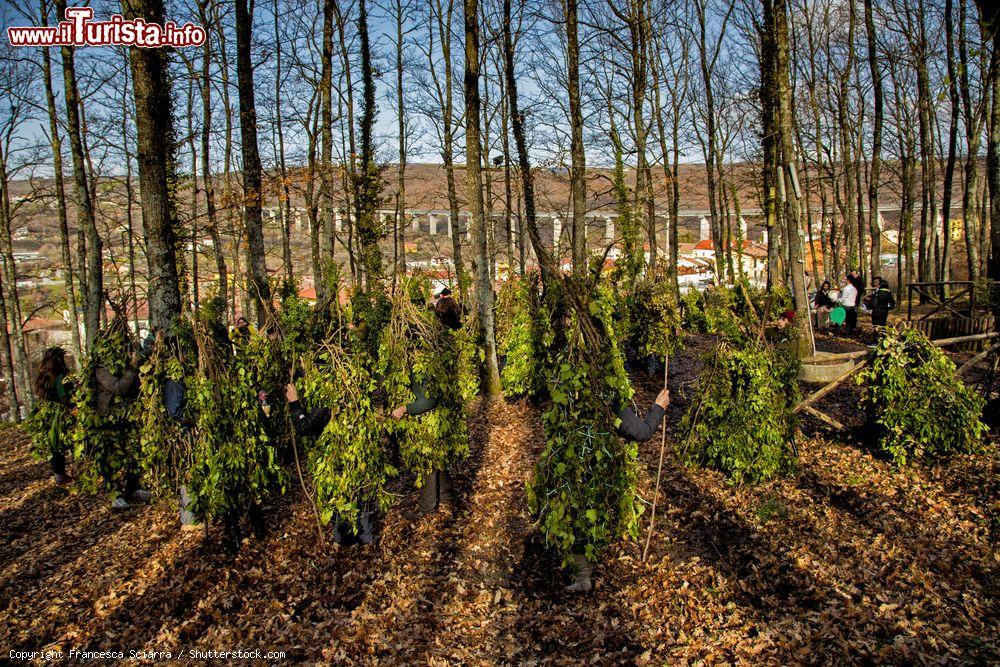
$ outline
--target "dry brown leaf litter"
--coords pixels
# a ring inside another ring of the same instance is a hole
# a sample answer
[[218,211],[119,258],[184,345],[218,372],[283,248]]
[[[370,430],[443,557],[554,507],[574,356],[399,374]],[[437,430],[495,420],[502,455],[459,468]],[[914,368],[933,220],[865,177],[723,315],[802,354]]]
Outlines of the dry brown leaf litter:
[[[620,542],[610,548],[595,574],[596,591],[585,597],[563,594],[564,574],[541,542],[524,505],[524,484],[543,443],[537,408],[502,401],[470,411],[471,457],[454,472],[459,492],[457,505],[429,517],[417,517],[411,479],[398,481],[399,503],[381,520],[376,546],[343,548],[316,544],[314,518],[297,490],[269,509],[269,535],[262,544],[249,539],[237,559],[228,559],[217,546],[219,533],[179,533],[173,513],[155,506],[112,515],[106,498],[83,497],[51,486],[46,465],[31,461],[23,434],[7,430],[0,469],[0,646],[36,650],[46,648],[170,650],[244,648],[285,651],[291,660],[343,664],[790,664],[983,664],[999,660],[996,531],[998,492],[996,451],[897,471],[850,441],[827,438],[806,423],[796,475],[758,488],[734,488],[715,472],[683,468],[668,455],[650,562],[640,563],[640,544]],[[696,338],[671,366],[674,401],[669,413],[668,444],[680,437],[675,428],[685,406],[685,386],[696,374],[707,340]],[[658,436],[641,448],[643,497],[651,498],[660,441]],[[825,404],[837,418],[851,418],[851,390]],[[652,401],[656,381],[636,378],[640,408]]]

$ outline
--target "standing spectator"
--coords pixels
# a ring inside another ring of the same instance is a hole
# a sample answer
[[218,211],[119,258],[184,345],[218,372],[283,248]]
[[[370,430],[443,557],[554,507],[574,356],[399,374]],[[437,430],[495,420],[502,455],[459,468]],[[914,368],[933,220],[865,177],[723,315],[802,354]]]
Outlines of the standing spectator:
[[435,313],[441,323],[446,327],[452,330],[459,330],[462,325],[461,316],[462,318],[461,309],[453,297],[450,288],[445,288],[439,293],[437,301],[434,307]]
[[873,327],[885,327],[889,311],[895,307],[895,301],[893,293],[884,280],[880,277],[876,277],[873,281],[874,291],[871,298],[872,320]]
[[845,320],[845,331],[846,335],[851,336],[855,332],[857,324],[857,305],[859,294],[859,290],[856,283],[858,279],[852,273],[848,273],[846,285],[841,289],[840,304],[845,310],[846,315]]
[[825,280],[815,295],[814,300],[815,315],[816,325],[818,330],[823,330],[828,328],[830,323],[829,313],[836,304],[830,296],[831,283],[827,280]]

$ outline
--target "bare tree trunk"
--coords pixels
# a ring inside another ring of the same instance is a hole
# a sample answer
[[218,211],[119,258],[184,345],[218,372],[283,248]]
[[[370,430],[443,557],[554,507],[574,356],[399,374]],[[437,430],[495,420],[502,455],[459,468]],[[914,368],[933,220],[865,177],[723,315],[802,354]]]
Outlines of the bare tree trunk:
[[471,227],[470,231],[474,256],[473,265],[476,284],[475,290],[485,355],[483,392],[486,397],[494,397],[500,392],[500,385],[494,328],[493,287],[490,281],[485,223],[483,216],[483,206],[480,140],[480,104],[479,81],[480,75],[479,52],[479,13],[478,0],[464,0],[465,52],[465,70],[464,79],[466,135],[466,165]]
[[394,235],[394,246],[397,250],[395,261],[395,271],[405,275],[406,271],[405,246],[406,212],[406,196],[405,177],[407,157],[407,142],[404,87],[404,33],[403,29],[404,9],[402,0],[395,0],[396,38],[396,60],[397,114],[398,148],[399,155],[397,179],[397,199]]
[[[199,308],[200,297],[199,282],[199,256],[198,196],[199,191],[198,178],[198,155],[194,125],[194,89],[196,81],[196,77],[192,61],[187,61],[190,77],[188,82],[187,101],[187,130],[189,149],[191,153],[191,211],[190,215],[191,267],[191,288],[190,301],[196,313]],[[181,288],[181,312],[187,312],[189,302],[185,291]],[[182,235],[182,230],[178,228],[177,233]]]
[[262,167],[259,155],[254,91],[253,70],[251,55],[252,16],[249,11],[247,0],[236,0],[237,67],[243,164],[243,197],[245,213],[245,227],[248,245],[248,262],[250,266],[250,280],[253,290],[252,298],[255,305],[258,324],[263,325],[267,311],[271,309],[271,297],[265,260],[261,210],[262,194]]
[[282,37],[279,31],[279,5],[278,0],[274,0],[273,13],[273,22],[275,46],[276,67],[275,78],[275,100],[276,126],[278,155],[277,155],[280,179],[280,185],[282,196],[279,201],[279,209],[281,220],[282,248],[282,260],[284,273],[287,279],[294,278],[294,270],[291,252],[291,201],[288,174],[286,164],[284,133],[284,126],[282,116],[282,90],[284,83],[282,76]]
[[[347,200],[344,213],[344,222],[348,228],[348,247],[349,261],[354,279],[360,282],[362,264],[355,261],[355,253],[353,245],[355,226],[358,222],[356,217],[357,209],[355,185],[357,177],[357,150],[355,134],[353,77],[352,68],[346,35],[346,20],[340,9],[338,2],[334,0],[332,6],[337,29],[344,81],[343,89],[347,93],[338,97],[346,109],[347,121],[346,136],[349,152],[344,162],[346,168],[343,175],[344,189]],[[334,235],[331,226],[328,230],[329,239],[326,251],[332,260],[334,253],[333,243]],[[356,216],[353,221],[349,212],[353,210]],[[330,216],[327,221],[333,221]]]
[[314,257],[314,281],[319,299],[323,300],[329,297],[326,293],[327,282],[325,274],[324,260],[325,254],[333,252],[334,221],[335,209],[332,191],[333,168],[332,161],[333,144],[332,123],[332,69],[333,47],[333,20],[336,0],[323,0],[323,16],[321,70],[319,98],[320,105],[319,122],[321,136],[320,147],[320,188],[319,199],[324,243],[320,246],[318,242],[319,230],[314,227],[314,236],[317,240],[318,257]]
[[[181,310],[178,283],[174,230],[176,223],[176,209],[171,194],[171,180],[174,176],[173,167],[174,134],[170,90],[165,53],[158,49],[131,48],[130,57],[136,113],[135,118],[138,141],[137,155],[143,223],[148,271],[149,325],[164,331],[171,330]],[[143,18],[148,22],[163,23],[165,11],[161,0],[122,0],[123,14],[128,18]]]
[[555,273],[555,267],[550,254],[543,244],[537,227],[533,178],[523,124],[524,120],[519,108],[514,61],[514,51],[511,24],[511,0],[503,0],[503,33],[505,68],[505,82],[510,109],[513,130],[519,163],[519,169],[524,200],[525,218],[524,225],[539,264],[543,281],[553,280]]
[[1000,280],[1000,8],[986,0],[977,0],[984,21],[993,35],[993,45],[988,78],[992,92],[987,148],[987,177],[989,198],[991,227],[990,236],[990,256],[987,267],[987,276],[992,280]]
[[882,140],[884,116],[884,97],[881,74],[878,67],[877,54],[877,45],[873,14],[873,0],[864,0],[865,21],[868,46],[868,60],[869,70],[873,85],[874,109],[871,168],[868,187],[869,229],[872,244],[870,270],[873,277],[881,273],[881,228],[879,223],[878,196],[880,181]]
[[[775,0],[770,10],[773,25],[769,27],[765,18],[764,31],[770,27],[773,32],[773,42],[774,47],[773,64],[775,74],[777,99],[765,95],[765,104],[776,104],[778,111],[783,171],[780,177],[785,179],[786,205],[784,212],[787,232],[792,291],[796,312],[808,316],[809,308],[805,276],[805,262],[800,222],[799,191],[793,140],[793,128],[788,41],[788,27],[785,0]],[[797,351],[800,358],[812,353],[811,326],[797,327]],[[772,0],[765,0],[765,16],[768,12],[767,6]]]
[[[49,136],[52,149],[55,192],[59,225],[61,259],[63,266],[65,289],[69,314],[74,363],[79,367],[82,360],[82,349],[77,310],[78,306],[71,255],[61,149],[61,140],[59,127],[58,112],[52,79],[51,57],[48,49],[41,49],[44,84],[49,121]],[[48,26],[47,4],[45,0],[41,0],[40,25]]]
[[[583,140],[583,119],[581,106],[580,87],[577,0],[566,0],[564,8],[566,24],[569,108],[571,135],[571,187],[572,209],[572,250],[573,272],[578,275],[583,275],[587,272],[586,227],[586,164]],[[655,247],[650,250],[655,254]]]
[[17,286],[17,272],[13,252],[11,235],[12,221],[11,203],[7,163],[10,147],[10,135],[6,134],[0,144],[0,262],[2,278],[0,289],[6,288],[4,311],[6,317],[0,324],[5,330],[9,322],[11,333],[9,337],[13,353],[13,374],[7,375],[8,380],[16,383],[20,406],[29,408],[34,405],[34,396],[28,371],[29,367],[25,344],[22,314]]
[[[228,296],[228,270],[225,258],[225,249],[219,232],[215,201],[215,193],[211,169],[210,146],[212,119],[211,78],[210,74],[212,54],[211,39],[207,38],[202,48],[202,67],[200,81],[203,120],[201,131],[202,171],[205,193],[208,230],[212,241],[217,273],[219,277],[218,294],[225,300]],[[213,0],[199,0],[198,5],[199,19],[204,26],[208,26],[208,3]],[[223,318],[228,320],[228,307],[223,313]]]
[[[86,168],[80,120],[80,102],[74,64],[74,52],[72,47],[61,47],[67,121],[67,131],[70,140],[77,205],[77,219],[86,241],[86,273],[85,332],[86,348],[89,349],[100,327],[101,312],[103,307],[103,243],[98,233]],[[66,8],[66,0],[55,0],[58,16],[63,16]]]

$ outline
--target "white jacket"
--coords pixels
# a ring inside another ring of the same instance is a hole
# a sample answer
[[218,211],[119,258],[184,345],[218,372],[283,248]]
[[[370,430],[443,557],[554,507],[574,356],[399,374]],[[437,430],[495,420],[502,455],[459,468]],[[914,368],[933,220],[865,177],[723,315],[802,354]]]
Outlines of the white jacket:
[[853,284],[849,283],[841,290],[840,304],[845,307],[856,307],[857,303],[858,292],[856,288]]

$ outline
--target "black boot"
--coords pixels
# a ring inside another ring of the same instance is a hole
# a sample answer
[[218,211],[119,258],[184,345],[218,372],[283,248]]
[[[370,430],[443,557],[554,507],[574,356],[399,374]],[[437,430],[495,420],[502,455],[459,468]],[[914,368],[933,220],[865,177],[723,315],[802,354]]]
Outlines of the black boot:
[[452,480],[447,470],[442,470],[438,472],[438,498],[440,503],[444,504],[453,505],[454,501],[454,492]]
[[418,507],[421,514],[426,514],[436,511],[438,500],[438,475],[436,471],[422,476],[422,484],[419,491],[419,498]]
[[260,541],[266,537],[266,526],[262,509],[258,503],[254,502],[248,507],[248,519],[255,538]]
[[373,535],[373,527],[371,519],[371,513],[366,510],[362,510],[360,514],[360,518],[359,520],[361,532],[358,539],[363,544],[367,545],[372,544],[374,540]]
[[235,517],[227,517],[225,521],[224,532],[223,545],[227,553],[234,556],[239,552],[242,540],[242,535],[237,521]]

